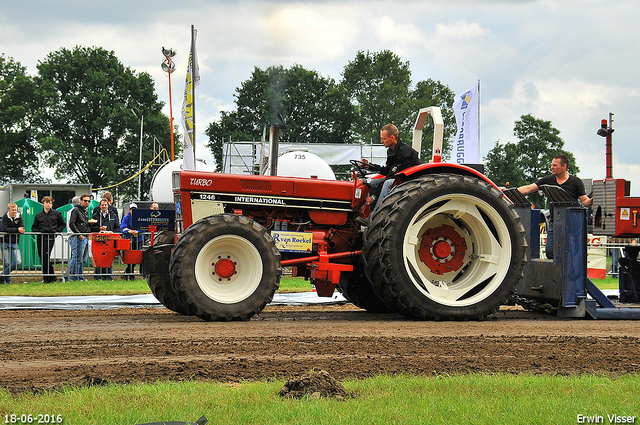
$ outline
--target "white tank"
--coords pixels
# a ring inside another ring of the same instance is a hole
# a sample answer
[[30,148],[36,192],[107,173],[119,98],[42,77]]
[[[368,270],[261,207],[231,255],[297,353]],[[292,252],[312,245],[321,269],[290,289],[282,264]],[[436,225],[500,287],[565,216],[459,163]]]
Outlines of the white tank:
[[[151,199],[156,202],[170,203],[174,203],[172,188],[172,175],[173,171],[182,171],[183,159],[179,159],[163,164],[161,167],[155,174],[152,180],[151,189]],[[213,169],[200,161],[196,161],[196,171],[208,171],[213,172]]]
[[[305,151],[292,151],[284,154],[278,158],[277,175],[287,177],[305,177],[309,178],[314,176],[320,179],[335,180],[335,174],[329,165],[320,157],[312,153]],[[267,171],[267,175],[271,173]]]

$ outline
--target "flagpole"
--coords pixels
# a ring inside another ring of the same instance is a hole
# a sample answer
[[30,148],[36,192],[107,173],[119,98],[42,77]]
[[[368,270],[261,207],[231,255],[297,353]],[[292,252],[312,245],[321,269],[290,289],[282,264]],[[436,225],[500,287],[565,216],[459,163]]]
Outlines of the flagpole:
[[[171,152],[171,158],[173,162],[174,160],[174,141],[173,122],[172,103],[171,80],[171,70],[170,68],[168,73],[169,89],[169,95],[170,117],[170,130]],[[167,60],[170,61],[170,59]]]
[[185,133],[185,141],[183,155],[183,163],[184,169],[195,170],[195,89],[199,82],[199,74],[196,47],[197,31],[193,24],[191,27],[191,49],[187,66],[183,105],[182,110],[182,122]]
[[480,160],[480,141],[481,143],[480,134],[480,126],[481,128],[480,115],[481,102],[480,91],[480,81],[478,78],[478,131],[477,135],[478,139],[478,157]]
[[195,169],[196,149],[196,128],[195,105],[195,100],[196,102],[195,93],[195,85],[193,80],[196,76],[195,69],[195,59],[194,55],[195,49],[195,29],[193,23],[191,26],[191,65],[192,87],[192,122],[193,126],[192,131],[192,145],[194,161],[194,167]]

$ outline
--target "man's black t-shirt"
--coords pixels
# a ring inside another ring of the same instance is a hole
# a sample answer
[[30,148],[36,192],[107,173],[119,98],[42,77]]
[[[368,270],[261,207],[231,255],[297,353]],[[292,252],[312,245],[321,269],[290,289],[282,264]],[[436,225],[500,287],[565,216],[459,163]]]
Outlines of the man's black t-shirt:
[[568,179],[562,184],[558,184],[555,175],[549,175],[539,180],[535,183],[539,188],[543,185],[548,185],[561,187],[563,189],[576,201],[581,204],[579,198],[584,195],[587,195],[582,180],[576,176],[570,175]]

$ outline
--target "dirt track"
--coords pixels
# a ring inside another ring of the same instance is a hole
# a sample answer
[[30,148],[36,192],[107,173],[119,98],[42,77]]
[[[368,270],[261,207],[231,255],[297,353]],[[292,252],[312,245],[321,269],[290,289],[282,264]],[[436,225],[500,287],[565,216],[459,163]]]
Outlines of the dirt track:
[[55,387],[65,383],[77,384],[111,382],[151,382],[161,379],[185,379],[231,381],[296,376],[314,368],[327,370],[336,378],[363,377],[383,372],[420,374],[459,373],[480,371],[567,374],[589,372],[614,374],[640,371],[640,323],[631,321],[592,321],[584,319],[559,319],[509,306],[482,322],[415,322],[393,315],[372,315],[349,304],[341,306],[270,306],[249,322],[207,323],[196,318],[177,315],[163,308],[75,311],[0,311],[0,386],[15,392]]

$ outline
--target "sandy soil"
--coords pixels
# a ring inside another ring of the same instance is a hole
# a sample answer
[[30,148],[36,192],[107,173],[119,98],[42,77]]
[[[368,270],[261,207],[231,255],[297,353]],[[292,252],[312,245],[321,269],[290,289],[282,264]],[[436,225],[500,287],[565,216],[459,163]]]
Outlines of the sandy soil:
[[66,311],[0,311],[0,385],[13,393],[57,387],[65,383],[97,385],[106,382],[152,382],[159,379],[233,381],[279,377],[285,379],[300,375],[312,369],[324,369],[337,379],[368,376],[385,372],[433,375],[442,373],[493,372],[571,374],[588,372],[614,374],[640,371],[640,323],[631,321],[595,321],[584,319],[559,319],[550,315],[525,311],[518,307],[505,307],[483,322],[416,322],[394,315],[373,315],[348,304],[340,306],[269,306],[258,316],[247,322],[207,323],[193,317],[181,316],[163,308],[127,308],[115,310]]

